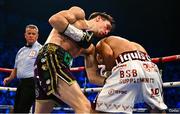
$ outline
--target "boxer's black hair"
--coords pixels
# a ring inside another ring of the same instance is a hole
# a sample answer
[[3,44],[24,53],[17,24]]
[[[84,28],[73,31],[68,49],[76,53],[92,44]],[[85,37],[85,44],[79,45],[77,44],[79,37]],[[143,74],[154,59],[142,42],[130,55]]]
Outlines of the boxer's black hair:
[[112,30],[111,31],[115,28],[115,21],[111,15],[109,15],[105,12],[92,12],[94,13],[90,14],[89,18],[87,19],[90,20],[97,17],[98,16],[100,16],[104,18],[105,19],[106,19],[111,22],[112,26]]

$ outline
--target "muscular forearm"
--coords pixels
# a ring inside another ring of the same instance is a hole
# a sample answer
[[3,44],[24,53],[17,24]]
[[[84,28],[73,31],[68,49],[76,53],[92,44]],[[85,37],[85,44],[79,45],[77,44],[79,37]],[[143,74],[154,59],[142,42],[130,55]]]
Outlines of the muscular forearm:
[[93,54],[91,55],[86,55],[85,58],[85,66],[88,79],[90,82],[91,83],[99,85],[103,85],[105,80],[105,77],[100,76],[98,69],[98,65],[96,60]]
[[103,86],[106,78],[101,76],[100,75],[97,69],[95,69],[91,68],[93,69],[89,68],[86,67],[87,76],[90,83],[92,83],[98,85]]

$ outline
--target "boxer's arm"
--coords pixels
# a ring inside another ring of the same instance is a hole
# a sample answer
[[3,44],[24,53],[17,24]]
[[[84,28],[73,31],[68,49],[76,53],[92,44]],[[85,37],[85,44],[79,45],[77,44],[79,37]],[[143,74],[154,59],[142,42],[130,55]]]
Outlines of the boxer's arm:
[[91,44],[88,48],[84,49],[82,47],[81,51],[81,55],[84,56],[89,54],[93,52],[91,51],[95,49],[93,48],[95,48],[93,44]]
[[104,85],[106,78],[101,76],[100,77],[98,66],[98,64],[96,60],[95,53],[95,46],[93,50],[91,53],[87,54],[86,53],[85,60],[85,66],[88,79],[90,83],[96,84],[101,86]]
[[111,71],[113,66],[114,66],[115,62],[114,59],[114,55],[113,51],[110,46],[109,46],[107,42],[104,41],[106,40],[104,40],[100,41],[96,46],[96,49],[97,51],[100,55],[102,57],[103,63],[106,67],[106,71]]
[[81,8],[77,7],[73,6],[75,7],[72,7],[68,10],[63,10],[53,15],[49,18],[49,22],[53,28],[55,28],[57,30],[61,33],[63,33],[67,27],[69,25],[67,24],[72,24],[76,22],[78,20],[83,19],[85,18],[85,14],[83,10]]
[[84,48],[88,48],[91,43],[91,39],[93,35],[93,32],[89,31],[84,31],[77,28],[73,25],[76,21],[81,20],[85,20],[85,14],[83,10],[84,9],[82,9],[78,7],[74,6],[75,7],[72,7],[68,10],[64,10],[57,13],[50,17],[49,22],[53,28],[55,28],[58,32],[63,34],[67,36],[77,42],[79,46]]

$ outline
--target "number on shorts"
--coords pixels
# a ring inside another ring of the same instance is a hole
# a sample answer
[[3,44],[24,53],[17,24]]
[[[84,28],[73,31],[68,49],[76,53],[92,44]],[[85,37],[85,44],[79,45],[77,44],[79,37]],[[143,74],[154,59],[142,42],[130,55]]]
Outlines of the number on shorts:
[[151,96],[154,96],[159,94],[159,88],[152,88],[151,91]]

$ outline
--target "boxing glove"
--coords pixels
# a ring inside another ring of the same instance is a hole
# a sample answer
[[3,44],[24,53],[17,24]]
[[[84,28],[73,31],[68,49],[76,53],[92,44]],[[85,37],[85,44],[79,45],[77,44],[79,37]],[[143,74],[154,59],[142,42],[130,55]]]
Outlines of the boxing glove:
[[83,31],[83,35],[82,39],[78,42],[77,43],[79,46],[86,49],[87,48],[91,45],[93,38],[93,32],[92,31],[84,30]]
[[93,33],[92,31],[84,30],[79,29],[74,26],[70,24],[68,24],[64,32],[62,33],[72,39],[76,42],[77,42],[78,45],[83,48],[88,48],[90,45],[92,41]]

